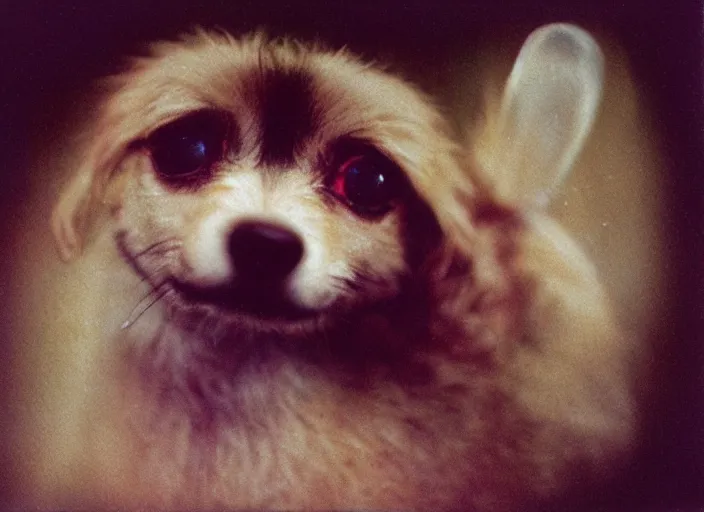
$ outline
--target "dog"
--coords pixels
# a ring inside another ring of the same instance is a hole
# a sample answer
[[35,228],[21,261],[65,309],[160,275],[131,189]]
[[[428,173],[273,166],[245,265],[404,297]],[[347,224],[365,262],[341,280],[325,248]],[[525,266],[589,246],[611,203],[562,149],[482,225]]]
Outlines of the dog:
[[[77,157],[76,168],[56,204],[51,224],[61,258],[68,263],[45,288],[56,290],[44,339],[58,336],[68,352],[44,364],[43,412],[35,420],[34,452],[23,477],[32,484],[30,503],[50,507],[193,509],[212,508],[518,510],[592,488],[614,476],[633,450],[637,413],[633,394],[632,343],[618,322],[592,262],[544,209],[579,154],[596,114],[602,87],[602,54],[592,37],[577,27],[559,23],[537,29],[524,44],[493,116],[471,143],[456,134],[431,99],[409,83],[345,52],[255,34],[238,40],[225,33],[197,31],[176,42],[159,43],[106,84],[107,93]],[[71,396],[70,405],[52,406],[58,396]]]

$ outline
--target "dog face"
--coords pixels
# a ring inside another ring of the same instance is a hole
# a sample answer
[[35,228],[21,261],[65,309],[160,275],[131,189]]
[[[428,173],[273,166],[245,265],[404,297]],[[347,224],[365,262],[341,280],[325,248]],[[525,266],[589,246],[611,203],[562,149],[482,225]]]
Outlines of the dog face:
[[[57,429],[48,450],[89,430],[93,451],[79,450],[85,474],[107,490],[95,492],[89,483],[77,482],[87,496],[113,496],[119,487],[127,503],[165,508],[412,508],[492,510],[519,509],[524,502],[559,492],[571,471],[599,472],[630,440],[629,400],[620,369],[624,348],[592,265],[562,231],[542,215],[538,208],[575,158],[592,122],[601,87],[601,56],[593,40],[576,27],[557,25],[536,31],[523,48],[497,110],[471,150],[458,144],[433,104],[410,85],[344,54],[265,40],[260,35],[242,40],[201,33],[178,43],[161,44],[114,81],[77,171],[55,209],[52,227],[64,259],[76,256],[100,206],[107,205],[111,215],[84,267],[77,265],[76,282],[96,276],[93,297],[74,287],[82,309],[68,303],[66,339],[93,355],[88,369],[74,372],[81,393],[98,388],[88,402],[96,407],[79,426]],[[152,291],[140,302],[132,280],[114,293],[104,282],[117,283],[127,272],[143,277]],[[120,332],[114,319],[130,299],[139,303]],[[95,299],[118,296],[113,309]],[[490,179],[475,174],[475,160]]]
[[[293,45],[268,43],[259,35],[241,42],[201,34],[183,45],[158,46],[152,59],[137,61],[105,108],[99,136],[107,142],[97,147],[88,165],[105,175],[103,187],[112,191],[118,247],[131,266],[154,287],[154,294],[179,308],[204,310],[255,330],[306,331],[353,311],[395,297],[407,279],[440,240],[440,228],[426,198],[418,193],[437,169],[444,178],[427,189],[451,199],[461,192],[471,194],[470,180],[461,176],[459,155],[441,118],[420,93],[401,81],[360,64],[344,55],[308,50]],[[110,180],[110,169],[119,169],[119,176]]]

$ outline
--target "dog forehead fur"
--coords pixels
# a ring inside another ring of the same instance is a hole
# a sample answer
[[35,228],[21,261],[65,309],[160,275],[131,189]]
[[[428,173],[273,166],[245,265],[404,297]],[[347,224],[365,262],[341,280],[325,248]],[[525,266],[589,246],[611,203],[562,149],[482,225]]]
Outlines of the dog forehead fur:
[[[403,356],[404,371],[382,365],[352,383],[329,367],[275,353],[262,364],[251,364],[235,374],[207,353],[183,350],[204,331],[184,331],[159,319],[165,314],[157,303],[130,329],[95,340],[125,318],[103,309],[100,297],[124,292],[134,302],[139,277],[127,274],[113,247],[112,233],[101,233],[74,268],[77,276],[120,267],[82,300],[95,325],[111,314],[113,319],[76,337],[78,342],[92,345],[95,356],[87,376],[87,412],[78,423],[84,441],[75,458],[74,488],[58,491],[70,505],[145,506],[193,509],[219,507],[328,509],[332,508],[509,510],[528,500],[550,496],[569,485],[569,474],[588,479],[607,470],[630,448],[632,411],[622,372],[626,352],[591,264],[561,229],[541,216],[523,218],[517,211],[484,219],[474,208],[480,199],[501,213],[474,174],[470,157],[457,145],[436,108],[412,87],[348,56],[286,43],[270,44],[260,35],[241,40],[201,33],[183,42],[157,45],[151,57],[135,61],[133,68],[116,80],[117,92],[106,102],[97,133],[104,141],[94,155],[97,163],[126,154],[129,143],[187,112],[209,107],[234,112],[245,149],[261,150],[261,119],[251,100],[253,76],[268,68],[304,72],[316,105],[315,129],[309,132],[297,158],[349,132],[370,140],[396,160],[435,215],[447,244],[469,263],[459,270],[440,264],[413,277],[428,282],[426,302],[408,306],[396,319],[372,314],[349,329],[349,340],[374,348],[375,344],[412,342],[418,350]],[[422,319],[428,324],[418,331],[413,315],[430,304]],[[113,181],[129,180],[138,164]],[[425,335],[427,344],[413,339]]]

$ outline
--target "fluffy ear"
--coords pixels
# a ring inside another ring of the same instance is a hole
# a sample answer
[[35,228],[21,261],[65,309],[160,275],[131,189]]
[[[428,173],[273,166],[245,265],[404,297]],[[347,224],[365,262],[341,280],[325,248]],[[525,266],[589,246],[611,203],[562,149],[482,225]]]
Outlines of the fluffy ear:
[[575,26],[567,24],[552,24],[540,28],[533,32],[524,43],[507,82],[498,109],[498,115],[487,128],[490,132],[488,145],[479,156],[480,163],[494,183],[495,191],[500,199],[529,208],[545,208],[556,189],[562,183],[579,153],[590,130],[600,102],[603,76],[603,57],[597,44],[587,32]]
[[69,261],[80,254],[87,229],[89,215],[94,208],[97,201],[101,199],[107,183],[112,173],[118,165],[125,145],[109,136],[106,130],[98,129],[89,146],[78,170],[71,178],[69,182],[65,187],[52,213],[51,225],[60,257],[65,261]]

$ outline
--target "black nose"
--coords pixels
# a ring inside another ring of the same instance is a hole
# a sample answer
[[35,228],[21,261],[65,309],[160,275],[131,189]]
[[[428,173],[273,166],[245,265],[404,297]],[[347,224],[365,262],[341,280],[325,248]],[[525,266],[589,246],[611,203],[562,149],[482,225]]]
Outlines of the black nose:
[[301,239],[292,231],[278,225],[262,222],[251,221],[238,224],[230,235],[228,249],[234,265],[236,280],[242,284],[257,285],[276,285],[285,279],[295,268],[301,260],[304,250]]

